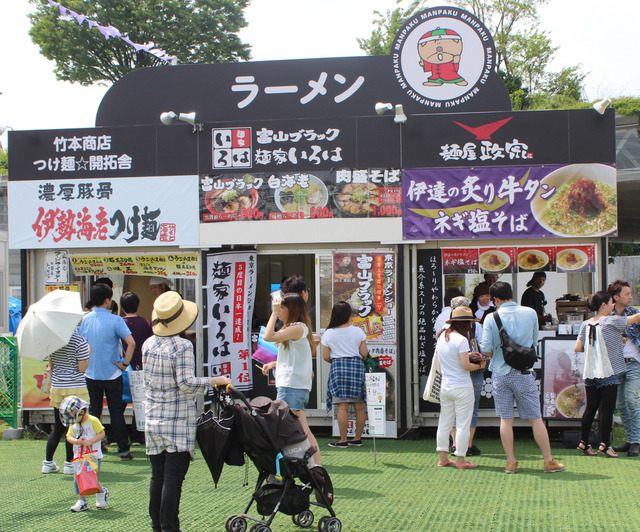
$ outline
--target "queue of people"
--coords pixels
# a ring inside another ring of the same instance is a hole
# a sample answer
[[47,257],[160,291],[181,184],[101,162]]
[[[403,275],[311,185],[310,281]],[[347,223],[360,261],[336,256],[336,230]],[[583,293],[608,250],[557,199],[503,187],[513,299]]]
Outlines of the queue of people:
[[[163,284],[153,304],[152,322],[137,316],[139,297],[128,291],[119,301],[126,318],[111,314],[113,291],[106,283],[97,283],[90,289],[91,308],[66,346],[51,355],[49,364],[53,373],[51,399],[55,420],[42,468],[43,474],[60,471],[53,458],[61,436],[66,432],[64,474],[74,474],[73,460],[85,445],[94,448],[100,468],[100,441],[105,437],[100,418],[105,395],[121,461],[131,460],[122,404],[122,374],[130,365],[143,372],[146,398],[146,450],[151,466],[149,513],[153,530],[178,530],[181,487],[194,454],[196,426],[196,395],[205,393],[210,386],[232,384],[227,377],[196,377],[193,343],[182,336],[198,316],[197,306]],[[437,348],[442,373],[441,406],[436,442],[439,467],[454,466],[459,469],[474,469],[479,465],[466,459],[482,452],[473,444],[484,368],[491,370],[496,413],[500,420],[500,437],[506,456],[505,474],[518,472],[513,430],[515,406],[521,419],[528,420],[544,461],[544,473],[564,472],[564,466],[553,458],[547,430],[542,420],[540,398],[533,371],[518,371],[505,362],[496,314],[510,338],[524,347],[538,343],[539,312],[514,302],[511,285],[491,279],[474,292],[475,305],[456,288],[447,290],[444,308],[436,320]],[[314,462],[321,465],[320,447],[310,428],[305,412],[313,379],[312,353],[321,342],[323,359],[331,364],[327,394],[327,411],[335,404],[340,438],[328,446],[339,449],[363,445],[362,435],[366,419],[365,360],[368,354],[365,332],[352,325],[353,308],[345,301],[336,302],[323,338],[313,332],[307,305],[309,291],[303,278],[294,276],[282,283],[282,295],[274,297],[264,339],[278,343],[278,361],[262,366],[264,375],[274,369],[277,395],[297,415],[315,450]],[[640,405],[637,400],[640,381],[640,312],[631,307],[631,290],[628,282],[617,280],[604,292],[595,293],[590,305],[596,316],[583,322],[574,351],[585,351],[586,407],[581,425],[582,440],[577,448],[583,455],[616,458],[621,451],[638,457],[640,442]],[[622,446],[612,447],[611,434],[613,412],[617,403],[628,440]],[[593,420],[599,410],[600,445],[596,453],[587,440]],[[349,403],[356,410],[355,433],[350,441],[347,436]],[[95,506],[105,508],[109,491],[101,485]],[[86,498],[81,496],[71,510],[79,513],[88,509]],[[457,460],[449,460],[449,451]]]

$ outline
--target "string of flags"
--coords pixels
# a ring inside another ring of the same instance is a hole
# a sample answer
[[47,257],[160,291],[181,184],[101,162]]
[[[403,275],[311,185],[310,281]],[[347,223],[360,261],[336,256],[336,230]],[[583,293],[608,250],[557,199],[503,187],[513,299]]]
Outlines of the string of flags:
[[155,46],[154,42],[150,41],[145,44],[139,44],[132,42],[126,34],[122,34],[118,29],[112,26],[103,26],[94,21],[67,8],[54,0],[48,0],[49,6],[59,8],[61,18],[71,16],[81,27],[85,21],[90,29],[96,28],[107,40],[111,38],[119,38],[123,41],[131,46],[137,51],[144,51],[156,57],[162,61],[174,64],[177,62],[177,57],[169,55],[163,50]]

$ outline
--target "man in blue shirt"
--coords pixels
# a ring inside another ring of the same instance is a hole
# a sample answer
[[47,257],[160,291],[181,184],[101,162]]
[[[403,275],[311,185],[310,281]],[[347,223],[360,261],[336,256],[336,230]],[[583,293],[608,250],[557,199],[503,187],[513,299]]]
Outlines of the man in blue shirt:
[[511,339],[521,345],[529,347],[535,345],[538,339],[538,320],[536,312],[532,308],[522,307],[513,301],[513,294],[511,285],[505,282],[496,282],[490,288],[490,294],[497,310],[486,317],[483,326],[483,335],[481,343],[481,351],[492,358],[489,367],[492,372],[492,382],[496,412],[501,421],[500,432],[503,447],[507,456],[506,473],[517,473],[518,463],[515,458],[513,425],[514,417],[514,401],[518,409],[519,418],[528,420],[532,426],[534,438],[544,457],[544,473],[562,472],[565,466],[553,460],[547,429],[542,419],[539,393],[535,380],[535,372],[531,371],[524,372],[514,369],[505,362],[502,351],[499,331],[493,315],[498,314],[505,330]]
[[[129,329],[122,318],[110,312],[113,294],[112,290],[107,284],[97,283],[91,289],[90,298],[94,305],[93,310],[83,318],[78,333],[85,338],[91,347],[91,356],[85,375],[90,399],[89,414],[99,419],[102,413],[103,397],[106,396],[107,404],[109,410],[111,427],[118,445],[118,452],[122,460],[132,459],[123,411],[122,395],[123,389],[122,371],[126,370],[134,353],[135,342]],[[123,358],[121,355],[120,345],[122,339],[127,347]]]
[[[617,405],[623,424],[626,436],[626,441],[624,445],[614,447],[615,452],[627,452],[628,456],[633,457],[640,455],[640,404],[639,400],[640,380],[640,324],[634,324],[626,327],[624,335],[625,341],[623,353],[627,371],[617,374],[619,382],[618,388]],[[638,310],[630,306],[633,298],[631,288],[628,282],[623,280],[617,280],[609,285],[608,290],[615,303],[613,314],[617,315],[626,316],[637,314]]]

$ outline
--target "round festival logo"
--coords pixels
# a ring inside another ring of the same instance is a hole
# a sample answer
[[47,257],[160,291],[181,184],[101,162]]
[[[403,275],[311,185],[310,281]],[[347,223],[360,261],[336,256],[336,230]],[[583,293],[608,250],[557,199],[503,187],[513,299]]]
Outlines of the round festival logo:
[[495,66],[495,46],[487,28],[473,15],[461,9],[442,7],[437,7],[420,12],[405,22],[396,35],[391,51],[395,78],[411,98],[427,106],[440,107],[454,107],[469,100],[481,90]]

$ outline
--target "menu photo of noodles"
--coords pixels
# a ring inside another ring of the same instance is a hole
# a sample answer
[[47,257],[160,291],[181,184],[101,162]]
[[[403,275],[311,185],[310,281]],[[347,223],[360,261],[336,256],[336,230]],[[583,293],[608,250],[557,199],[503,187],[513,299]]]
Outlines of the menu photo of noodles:
[[489,273],[512,273],[517,271],[516,264],[517,248],[513,247],[502,247],[498,248],[479,248],[479,262],[481,271]]
[[541,348],[543,376],[542,382],[543,418],[550,419],[581,419],[586,406],[586,395],[585,388],[582,378],[582,373],[584,366],[584,352],[574,352],[575,338],[562,339],[554,338],[544,338],[541,342]]
[[519,272],[542,271],[555,271],[555,266],[556,248],[551,246],[536,247],[517,247],[517,263]]
[[[555,235],[565,237],[597,237],[616,234],[617,228],[617,209],[616,168],[610,165],[600,164],[575,164],[556,168],[540,181],[540,189],[531,202],[531,211],[539,225]],[[548,190],[554,190],[551,195],[546,194]]]
[[568,246],[556,248],[556,263],[558,272],[595,272],[595,246],[591,245],[585,246]]

